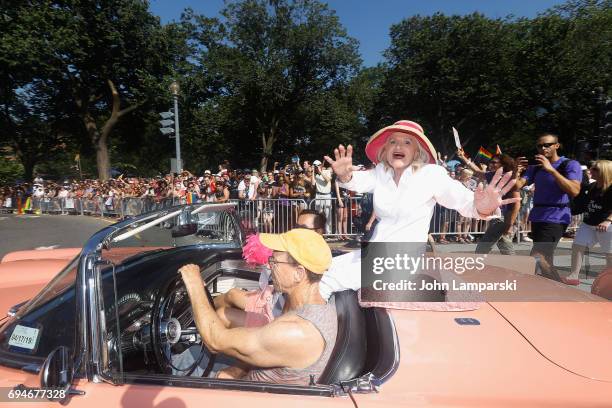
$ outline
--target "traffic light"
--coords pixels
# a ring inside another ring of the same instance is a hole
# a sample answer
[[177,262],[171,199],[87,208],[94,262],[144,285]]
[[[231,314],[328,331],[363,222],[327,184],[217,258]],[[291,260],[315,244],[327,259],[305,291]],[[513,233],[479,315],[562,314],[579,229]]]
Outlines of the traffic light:
[[175,116],[173,112],[162,112],[159,114],[162,119],[159,122],[162,127],[160,128],[160,132],[164,135],[171,135],[175,133],[174,124],[176,123],[171,119]]

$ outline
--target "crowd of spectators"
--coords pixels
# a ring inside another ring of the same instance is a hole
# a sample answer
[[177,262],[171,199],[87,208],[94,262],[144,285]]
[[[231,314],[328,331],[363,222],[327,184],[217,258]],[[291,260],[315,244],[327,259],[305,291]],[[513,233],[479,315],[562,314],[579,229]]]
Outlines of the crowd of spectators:
[[[281,165],[277,161],[267,172],[246,168],[232,168],[227,160],[220,164],[214,171],[206,170],[201,174],[197,175],[187,171],[150,178],[121,176],[104,181],[94,179],[49,181],[38,177],[31,183],[0,187],[0,206],[21,213],[45,210],[51,202],[61,201],[70,205],[62,205],[62,210],[72,208],[70,204],[74,199],[97,203],[110,213],[122,199],[141,199],[152,205],[165,201],[175,204],[187,203],[240,201],[241,215],[249,217],[261,231],[274,232],[284,231],[295,225],[298,213],[307,208],[319,211],[327,218],[326,233],[334,235],[343,240],[356,233],[367,233],[377,225],[372,209],[372,198],[369,194],[359,195],[337,187],[333,173],[324,160],[302,161],[295,155],[289,164]],[[443,244],[451,242],[463,243],[474,242],[486,228],[486,221],[464,218],[455,211],[437,206],[431,224],[431,231],[435,240]],[[487,164],[483,163],[477,165],[481,170],[480,175],[465,163],[440,159],[439,163],[446,168],[450,177],[455,179],[474,191],[480,181],[486,181],[481,177],[495,162],[495,158]],[[529,231],[528,218],[534,192],[533,185],[520,190],[521,200],[518,222],[520,231]],[[520,239],[529,241],[528,233],[524,232]]]
[[221,163],[215,171],[207,170],[198,175],[187,171],[150,178],[121,176],[103,181],[93,179],[75,180],[68,179],[53,181],[36,177],[32,183],[26,182],[10,186],[0,187],[0,208],[14,210],[19,214],[42,211],[53,208],[51,204],[61,202],[61,206],[56,206],[63,214],[74,208],[75,202],[95,203],[111,213],[123,199],[139,199],[148,202],[148,210],[157,203],[170,201],[174,204],[210,202],[220,203],[239,199],[242,215],[247,215],[265,231],[284,231],[295,225],[298,213],[307,208],[321,210],[327,218],[326,233],[338,233],[339,239],[346,239],[355,225],[349,219],[355,218],[354,223],[363,226],[366,222],[361,222],[362,209],[357,200],[349,200],[349,196],[356,196],[336,186],[335,178],[326,162],[319,160],[302,162],[295,155],[290,164],[284,165],[275,162],[271,170],[263,173],[256,169],[232,168],[227,160]]

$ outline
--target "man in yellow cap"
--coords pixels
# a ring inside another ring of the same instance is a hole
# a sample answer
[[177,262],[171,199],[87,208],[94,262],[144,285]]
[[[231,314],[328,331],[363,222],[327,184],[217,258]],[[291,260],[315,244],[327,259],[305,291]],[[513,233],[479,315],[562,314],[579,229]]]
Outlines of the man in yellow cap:
[[[261,273],[259,290],[246,291],[239,288],[233,288],[225,293],[214,298],[215,309],[226,327],[257,327],[268,323],[281,314],[285,302],[284,295],[274,290],[273,286],[269,285],[270,270]],[[298,216],[296,228],[310,229],[322,236],[325,228],[325,217],[323,213],[310,210],[302,210]],[[331,293],[323,278],[319,285],[320,292],[326,301]]]
[[[274,251],[269,261],[275,290],[284,293],[286,298],[283,314],[268,324],[255,328],[227,328],[223,323],[208,300],[198,265],[184,265],[179,269],[191,301],[196,325],[204,343],[214,353],[222,353],[238,360],[242,365],[227,368],[216,374],[220,378],[243,378],[247,380],[291,384],[309,385],[312,376],[316,382],[326,366],[335,343],[337,332],[337,317],[334,301],[326,302],[320,295],[318,286],[320,279],[331,263],[332,257],[329,247],[322,237],[314,231],[305,229],[295,229],[283,234],[260,234],[260,241]],[[201,372],[196,370],[194,376]]]

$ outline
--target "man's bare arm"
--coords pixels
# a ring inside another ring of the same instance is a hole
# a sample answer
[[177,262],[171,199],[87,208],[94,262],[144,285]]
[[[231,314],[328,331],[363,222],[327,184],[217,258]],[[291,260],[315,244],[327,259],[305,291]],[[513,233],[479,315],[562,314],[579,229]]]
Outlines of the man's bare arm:
[[[247,364],[258,367],[279,367],[302,368],[314,363],[324,348],[323,340],[314,326],[307,326],[287,318],[280,317],[269,324],[259,328],[226,328],[224,323],[208,301],[198,265],[186,265],[179,269],[185,283],[191,302],[197,328],[209,350],[215,353],[222,353],[236,358]],[[305,344],[310,346],[305,353]]]
[[248,292],[241,290],[237,288],[232,288],[227,292],[214,298],[214,304],[216,309],[224,307],[229,307],[238,309],[245,310],[248,296]]
[[478,176],[483,176],[487,172],[485,171],[484,171],[477,165],[473,162],[467,158],[466,158],[462,148],[457,151],[457,156]]
[[555,181],[561,189],[571,197],[576,197],[580,192],[580,184],[581,184],[579,180],[571,180],[566,178],[560,173],[555,169],[551,169],[553,170],[548,172],[554,177]]

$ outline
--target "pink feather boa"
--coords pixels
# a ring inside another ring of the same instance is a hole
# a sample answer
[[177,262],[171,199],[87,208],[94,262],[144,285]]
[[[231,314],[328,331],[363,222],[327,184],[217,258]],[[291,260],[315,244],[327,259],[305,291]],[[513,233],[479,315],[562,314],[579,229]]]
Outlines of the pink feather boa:
[[243,257],[248,264],[255,265],[263,265],[268,263],[268,258],[273,255],[273,251],[261,243],[259,238],[259,234],[254,234],[246,237],[246,243],[243,248]]

